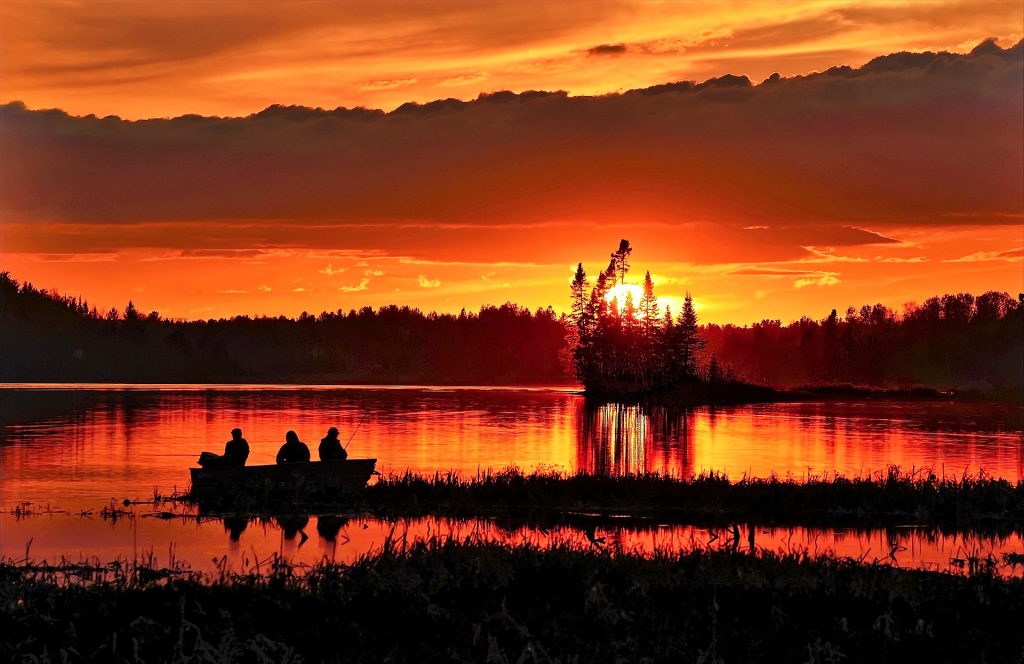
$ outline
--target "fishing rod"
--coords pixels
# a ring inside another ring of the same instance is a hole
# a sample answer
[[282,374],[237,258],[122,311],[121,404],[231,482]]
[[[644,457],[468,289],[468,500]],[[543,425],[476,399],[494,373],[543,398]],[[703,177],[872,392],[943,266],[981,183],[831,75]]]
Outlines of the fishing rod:
[[363,417],[359,422],[351,434],[344,447],[347,451],[347,448],[363,423],[369,417],[370,413],[365,413]]

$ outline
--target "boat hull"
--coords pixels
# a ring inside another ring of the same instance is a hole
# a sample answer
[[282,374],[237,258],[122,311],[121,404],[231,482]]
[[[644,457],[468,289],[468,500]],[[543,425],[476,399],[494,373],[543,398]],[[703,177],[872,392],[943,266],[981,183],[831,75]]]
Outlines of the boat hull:
[[278,495],[333,497],[351,493],[365,486],[374,472],[376,459],[347,459],[349,460],[249,466],[230,468],[190,468],[192,486],[191,494],[197,498],[208,497],[249,496],[255,498]]

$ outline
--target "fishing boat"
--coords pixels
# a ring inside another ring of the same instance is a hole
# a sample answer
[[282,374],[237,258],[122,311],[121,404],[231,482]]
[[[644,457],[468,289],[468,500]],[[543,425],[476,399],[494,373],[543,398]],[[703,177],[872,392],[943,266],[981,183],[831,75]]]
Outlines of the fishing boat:
[[348,494],[365,486],[375,471],[376,459],[349,459],[345,460],[219,468],[190,468],[192,486],[191,494],[196,497],[214,497],[230,495],[266,496],[279,494],[332,497]]

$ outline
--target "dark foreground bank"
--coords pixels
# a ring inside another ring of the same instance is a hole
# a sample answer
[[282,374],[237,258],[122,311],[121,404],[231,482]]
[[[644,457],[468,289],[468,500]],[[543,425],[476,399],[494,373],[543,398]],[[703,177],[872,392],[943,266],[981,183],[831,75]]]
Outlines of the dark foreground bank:
[[293,511],[341,510],[400,516],[439,515],[462,517],[509,517],[539,521],[558,520],[574,516],[656,519],[666,522],[726,525],[751,520],[762,524],[831,527],[875,527],[916,524],[954,531],[1006,533],[1024,529],[1024,483],[976,476],[940,478],[928,473],[905,472],[893,467],[886,474],[853,478],[834,476],[791,479],[743,479],[734,483],[722,474],[704,474],[685,479],[659,474],[632,475],[613,477],[589,474],[523,473],[515,469],[469,477],[452,474],[425,476],[410,474],[385,476],[354,496],[291,496],[223,495],[200,502],[200,507],[213,511],[260,512],[265,509],[284,506]]
[[1024,582],[986,575],[960,576],[806,557],[704,552],[650,558],[565,547],[548,550],[466,542],[437,541],[401,547],[394,544],[350,566],[322,564],[302,577],[283,567],[266,576],[226,576],[215,581],[109,572],[103,581],[64,578],[22,566],[0,565],[0,659],[7,661],[130,662],[461,661],[555,662],[720,661],[732,662],[827,661],[1015,661],[1024,654],[1024,639],[1018,627],[1024,614]]

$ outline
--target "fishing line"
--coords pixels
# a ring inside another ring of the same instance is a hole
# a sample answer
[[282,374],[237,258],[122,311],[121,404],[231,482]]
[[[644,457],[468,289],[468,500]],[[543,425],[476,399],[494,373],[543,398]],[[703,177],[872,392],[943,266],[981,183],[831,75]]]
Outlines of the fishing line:
[[359,422],[347,441],[343,448],[347,450],[347,448],[363,423],[369,417],[370,413],[366,413],[363,417]]

